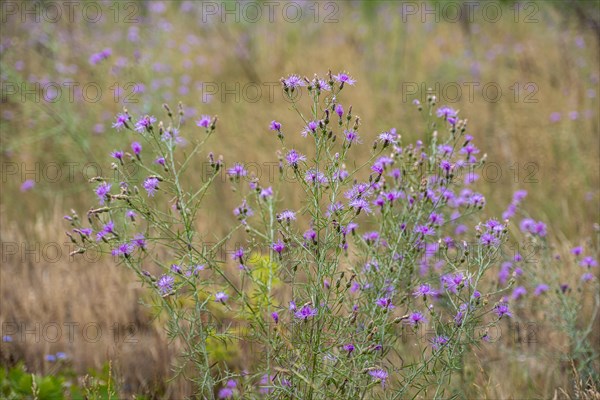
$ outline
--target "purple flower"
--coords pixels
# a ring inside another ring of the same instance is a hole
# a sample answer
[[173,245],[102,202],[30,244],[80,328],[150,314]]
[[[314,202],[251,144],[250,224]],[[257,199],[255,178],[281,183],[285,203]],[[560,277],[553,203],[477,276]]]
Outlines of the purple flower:
[[593,274],[588,272],[589,273],[585,273],[581,276],[581,280],[584,282],[587,282],[595,278]]
[[116,150],[110,153],[113,158],[120,160],[118,161],[122,161],[123,155],[124,155],[122,151],[118,151]]
[[335,113],[340,117],[338,118],[342,118],[344,111],[343,106],[341,104],[337,104],[335,107]]
[[301,133],[303,137],[305,137],[309,134],[315,134],[318,127],[318,122],[314,121],[310,121],[305,128]]
[[584,249],[580,246],[579,246],[572,248],[571,252],[573,255],[578,256],[582,254],[583,250]]
[[107,198],[107,194],[108,195],[111,189],[111,185],[107,182],[103,182],[96,188],[95,192],[99,199],[99,204],[104,204],[104,203]]
[[494,308],[494,312],[497,314],[499,319],[503,316],[505,315],[509,317],[513,317],[509,310],[508,304],[506,302],[502,302],[497,304]]
[[245,255],[245,250],[243,247],[239,247],[239,248],[235,250],[232,256],[232,259],[237,261],[240,262],[243,266],[244,262],[243,259]]
[[500,240],[494,235],[486,232],[480,238],[480,243],[483,245],[487,246],[496,247],[500,244]]
[[395,308],[395,307],[392,303],[390,298],[384,297],[380,298],[376,301],[376,303],[377,305],[385,309],[386,310]]
[[367,244],[369,244],[376,243],[379,239],[380,236],[378,232],[376,231],[371,231],[373,232],[368,232],[363,235],[363,238]]
[[435,350],[438,350],[449,342],[449,338],[446,336],[441,335],[433,338],[431,341],[432,348]]
[[21,193],[22,192],[25,192],[30,190],[35,186],[35,182],[33,180],[29,179],[23,182],[20,188]]
[[156,122],[156,118],[155,117],[146,115],[138,120],[136,123],[134,128],[137,132],[142,133],[146,130],[151,130],[149,129],[153,126],[151,125]]
[[294,301],[290,301],[289,304],[289,310],[292,311],[296,311],[297,307],[296,308],[296,303]]
[[417,225],[416,227],[415,225],[414,231],[417,233],[419,233],[425,236],[430,236],[435,234],[435,230],[432,228],[426,225]]
[[233,167],[228,169],[227,173],[232,179],[236,180],[242,177],[247,175],[247,172],[243,165],[239,163],[236,163]]
[[12,342],[13,340],[12,336],[8,335],[6,335],[2,337],[2,341],[5,342]]
[[513,291],[511,297],[516,300],[523,296],[527,294],[527,290],[522,286],[517,286]]
[[288,164],[289,165],[295,168],[299,167],[298,166],[298,163],[302,161],[306,161],[306,157],[303,155],[297,152],[297,151],[293,149],[288,152],[286,156],[286,160]]
[[279,314],[277,312],[273,312],[271,315],[272,318],[276,325],[279,321]]
[[312,308],[308,305],[304,305],[300,310],[295,313],[295,317],[299,319],[304,320],[306,321],[308,318],[313,317],[317,315],[317,310]]
[[166,161],[164,157],[158,157],[154,162],[157,164],[162,165],[160,166],[165,166]]
[[232,389],[227,387],[224,387],[219,390],[217,395],[219,399],[227,399],[232,398],[234,393]]
[[209,128],[211,123],[211,117],[208,115],[202,115],[200,119],[196,121],[197,126],[200,127]]
[[291,89],[293,91],[296,87],[306,86],[306,82],[301,78],[297,75],[293,74],[283,80],[284,87]]
[[145,249],[146,245],[145,238],[143,234],[136,234],[132,240],[131,243],[132,245],[141,249]]
[[128,256],[133,252],[134,248],[134,246],[129,243],[123,243],[116,248],[111,251],[112,256]]
[[338,74],[333,76],[334,79],[342,85],[345,84],[352,85],[356,82],[351,76],[346,73],[340,73]]
[[277,242],[273,243],[272,242],[271,248],[279,254],[280,254],[284,251],[286,247],[283,241],[282,242],[280,238]]
[[357,143],[360,144],[361,142],[358,133],[353,130],[345,130],[344,132],[345,140],[349,143],[347,144],[352,145],[353,143]]
[[387,371],[386,371],[382,369],[377,369],[369,371],[369,375],[375,379],[381,381],[382,387],[384,387],[388,375]]
[[128,116],[125,114],[118,114],[116,117],[116,123],[115,121],[112,125],[113,128],[117,129],[117,131],[120,131],[123,127],[127,127]]
[[247,205],[246,200],[243,200],[242,204],[234,209],[233,211],[234,215],[238,217],[240,220],[245,221],[246,218],[251,216],[254,214],[252,209]]
[[315,169],[311,169],[305,172],[305,181],[314,185],[324,185],[328,183],[328,180],[326,176],[321,172]]
[[347,352],[350,354],[355,350],[355,346],[351,343],[350,343],[343,345],[343,350]]
[[436,111],[436,115],[438,118],[442,118],[447,119],[450,117],[456,117],[457,115],[457,111],[452,108],[448,106],[440,106]]
[[408,319],[408,323],[414,326],[417,326],[422,323],[427,323],[427,319],[424,317],[422,313],[418,312],[414,312],[410,314]]
[[278,122],[274,120],[270,122],[270,130],[277,131],[278,133],[281,129],[281,123]]
[[46,355],[45,359],[47,360],[45,361],[51,362],[55,362],[56,360],[56,356],[51,354],[47,355]]
[[431,296],[435,296],[439,293],[438,292],[431,288],[432,287],[428,284],[422,284],[413,294],[414,297],[418,297],[422,296],[424,297]]
[[534,291],[534,295],[537,296],[538,296],[545,292],[549,289],[548,285],[541,283],[543,284],[539,284]]
[[136,156],[139,156],[142,150],[142,146],[141,145],[139,142],[133,142],[131,145],[132,150]]
[[273,196],[273,192],[272,187],[269,187],[261,189],[260,196],[263,200]]
[[147,192],[149,197],[153,197],[158,189],[159,181],[156,177],[149,177],[144,181],[143,186],[144,188]]
[[351,201],[350,200],[349,206],[354,209],[355,209],[357,214],[358,214],[362,211],[364,211],[368,214],[372,212],[369,206],[369,202],[361,198],[358,198]]
[[220,302],[224,304],[228,299],[230,297],[224,292],[217,292],[215,295],[215,300],[216,302]]
[[158,279],[157,284],[157,286],[162,295],[164,295],[172,291],[175,281],[173,277],[169,275],[163,275]]
[[280,223],[284,221],[289,223],[290,221],[294,221],[296,220],[296,216],[294,211],[288,210],[284,210],[284,211],[277,215],[277,219]]
[[107,234],[112,233],[114,234],[114,222],[109,220],[97,234],[96,236],[96,240],[99,241],[103,239]]
[[306,241],[314,242],[316,241],[317,233],[312,229],[308,229],[308,230],[304,232],[303,237]]
[[598,265],[597,261],[592,257],[591,256],[587,256],[582,259],[579,264],[580,266],[588,268],[595,267]]

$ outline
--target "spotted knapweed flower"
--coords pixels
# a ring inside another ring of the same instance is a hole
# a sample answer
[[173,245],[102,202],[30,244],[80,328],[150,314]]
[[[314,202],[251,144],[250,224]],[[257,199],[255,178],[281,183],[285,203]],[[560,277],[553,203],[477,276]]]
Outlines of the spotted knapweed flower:
[[112,221],[108,221],[97,234],[96,236],[96,240],[99,241],[103,239],[106,235],[110,233],[115,234],[114,227],[114,222]]
[[241,205],[235,208],[234,208],[233,212],[235,216],[243,222],[245,222],[245,221],[247,217],[251,217],[254,213],[252,209],[248,206],[246,201],[244,198]]
[[2,338],[2,341],[8,343],[13,341],[13,340],[12,336],[8,335],[4,335]]
[[328,181],[327,177],[321,172],[315,169],[311,169],[305,172],[305,181],[312,184],[316,186],[321,185],[325,185],[329,182]]
[[98,197],[100,205],[101,204],[102,206],[104,204],[108,194],[109,194],[111,189],[111,185],[107,182],[103,182],[96,188],[95,192]]
[[273,320],[275,323],[276,325],[279,321],[279,314],[276,312],[272,312],[271,316]]
[[534,295],[537,296],[541,295],[549,289],[548,285],[542,283],[542,284],[537,285],[534,291]]
[[173,277],[165,274],[160,277],[157,282],[157,286],[162,295],[164,295],[170,293],[173,289],[173,288],[175,281]]
[[593,257],[589,256],[587,256],[583,258],[579,263],[580,266],[588,268],[595,267],[599,264],[597,262]]
[[158,164],[164,167],[166,163],[166,161],[164,157],[159,157],[157,158],[156,158],[154,162],[157,164]]
[[146,115],[138,120],[135,124],[134,128],[136,132],[142,133],[147,130],[149,130],[156,121],[156,117]]
[[425,298],[428,296],[437,296],[438,292],[432,288],[429,284],[423,284],[419,286],[419,287],[413,294],[414,297],[421,297],[421,296]]
[[51,354],[49,354],[45,356],[46,361],[51,362],[56,362],[56,356]]
[[341,104],[337,104],[335,107],[335,112],[338,116],[341,119],[344,113],[344,110],[342,105]]
[[376,300],[376,304],[386,310],[395,308],[395,307],[392,303],[391,299],[386,297],[383,297]]
[[355,346],[351,343],[350,343],[343,345],[342,349],[348,353],[348,355],[352,353],[355,349]]
[[232,255],[232,259],[239,262],[242,265],[244,265],[244,258],[246,254],[246,250],[242,247],[237,248]]
[[360,138],[357,132],[353,130],[345,130],[344,133],[345,141],[349,144],[347,145],[351,145],[355,143],[359,144],[361,143]]
[[438,350],[449,342],[449,338],[447,336],[439,335],[441,336],[437,336],[432,339],[431,340],[431,345],[433,349],[437,351]]
[[285,210],[278,214],[276,219],[280,222],[284,222],[284,221],[288,223],[296,220],[296,215],[294,211],[290,210]]
[[238,180],[238,179],[247,175],[247,171],[241,163],[237,163],[232,167],[227,170],[227,172],[228,176],[233,180]]
[[588,272],[589,273],[585,273],[580,277],[581,281],[586,282],[587,282],[594,279],[594,275],[593,274]]
[[142,149],[142,145],[138,142],[133,142],[131,145],[132,150],[136,156],[139,156],[141,153]]
[[234,393],[232,389],[228,387],[224,387],[219,390],[217,396],[220,399],[228,399],[233,397]]
[[417,326],[423,323],[427,323],[427,320],[423,314],[419,312],[414,312],[409,315],[408,320],[407,320],[410,325]]
[[277,242],[272,243],[271,248],[276,252],[279,254],[280,254],[284,251],[286,247],[284,243],[280,238]]
[[224,292],[217,292],[215,295],[215,300],[216,302],[220,302],[224,304],[228,299],[230,297]]
[[443,118],[447,120],[450,118],[456,118],[458,112],[452,108],[448,106],[440,106],[436,111],[436,116],[439,118]]
[[313,317],[317,315],[317,310],[310,307],[310,305],[305,305],[293,315],[297,318],[305,321],[309,318]]
[[512,318],[512,314],[510,312],[508,304],[505,302],[500,302],[502,303],[498,303],[494,308],[494,311],[497,315],[499,319],[503,316],[505,315]]
[[153,197],[158,189],[159,181],[156,177],[147,177],[143,184],[144,189],[147,191],[149,197]]
[[487,232],[480,236],[480,243],[485,246],[494,247],[495,247],[499,246],[500,242],[499,238],[498,238],[494,235],[490,233]]
[[20,191],[22,192],[26,192],[30,190],[35,186],[35,182],[33,180],[29,179],[27,180],[25,180],[20,187]]
[[129,243],[125,243],[121,244],[116,248],[111,251],[112,256],[122,256],[126,257],[130,255],[134,250],[134,246]]
[[260,198],[264,200],[265,200],[273,196],[273,191],[272,187],[269,187],[261,189],[260,194]]
[[124,153],[121,151],[116,150],[112,152],[111,153],[110,155],[114,158],[122,162],[123,160]]
[[198,127],[209,128],[211,123],[211,117],[208,115],[202,115],[200,119],[196,121],[196,124]]
[[376,369],[368,372],[371,377],[373,377],[373,379],[381,381],[382,388],[383,387],[385,387],[386,380],[388,377],[388,372],[382,369]]
[[527,290],[522,286],[517,286],[513,291],[511,295],[512,298],[516,300],[527,294]]
[[307,242],[316,242],[317,232],[312,229],[308,229],[308,230],[304,232],[303,237]]
[[281,128],[281,123],[278,122],[274,120],[270,122],[270,130],[271,130],[275,131],[280,132]]
[[346,73],[343,73],[343,72],[336,75],[333,75],[333,78],[341,85],[346,84],[350,85],[354,85],[356,81],[351,76]]
[[369,206],[369,202],[364,199],[360,198],[358,198],[349,202],[349,206],[355,210],[357,215],[362,211],[363,211],[368,214],[372,212],[371,208]]
[[298,167],[299,162],[306,161],[306,157],[303,155],[297,152],[296,150],[292,149],[287,153],[285,158],[287,163],[294,168]]
[[300,77],[297,75],[293,74],[282,80],[284,87],[289,89],[293,91],[294,89],[299,87],[306,86],[306,82]]
[[116,116],[116,120],[112,125],[112,127],[119,131],[124,128],[128,127],[127,123],[128,119],[128,115],[120,113]]
[[131,239],[131,244],[136,247],[140,249],[144,249],[146,248],[146,244],[145,237],[143,234],[136,234],[132,240]]
[[309,121],[305,128],[301,133],[303,137],[305,137],[309,134],[315,134],[317,129],[319,125],[317,121]]

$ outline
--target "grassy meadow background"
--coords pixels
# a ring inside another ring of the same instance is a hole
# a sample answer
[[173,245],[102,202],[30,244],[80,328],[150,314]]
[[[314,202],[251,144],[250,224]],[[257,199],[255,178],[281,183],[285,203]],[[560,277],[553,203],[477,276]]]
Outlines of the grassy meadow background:
[[[203,114],[218,115],[217,133],[207,145],[229,165],[238,162],[255,163],[263,181],[272,175],[278,144],[268,126],[273,118],[281,122],[291,143],[305,152],[299,126],[277,83],[281,77],[294,73],[310,77],[315,73],[348,71],[358,82],[343,95],[362,121],[362,139],[368,147],[378,133],[395,126],[407,141],[419,140],[423,122],[412,101],[425,100],[427,87],[437,89],[438,102],[459,109],[489,164],[479,182],[487,200],[486,215],[500,215],[518,188],[529,191],[524,207],[535,219],[547,222],[558,245],[555,252],[566,256],[571,247],[597,248],[600,229],[599,8],[597,2],[495,2],[487,17],[481,10],[487,2],[476,2],[472,21],[453,21],[455,2],[294,2],[287,15],[282,12],[289,3],[277,2],[272,22],[263,3],[261,17],[255,20],[251,10],[242,11],[249,2],[126,2],[94,2],[104,15],[96,22],[87,21],[76,8],[72,22],[64,14],[55,21],[20,14],[25,3],[15,2],[17,12],[3,4],[0,55],[2,94],[0,117],[1,163],[0,237],[2,244],[0,275],[2,335],[12,334],[13,341],[0,343],[0,361],[5,370],[23,361],[29,371],[48,375],[67,370],[76,385],[90,371],[101,371],[110,361],[111,375],[121,396],[143,395],[149,398],[184,398],[191,390],[183,380],[169,380],[178,344],[170,345],[152,310],[139,302],[148,295],[124,269],[116,266],[110,257],[72,257],[63,216],[75,208],[82,218],[95,199],[88,177],[110,173],[109,153],[127,143],[110,125],[125,106],[133,115],[148,113],[165,120],[164,102],[175,110],[181,100],[187,122],[183,136],[199,134],[193,121]],[[556,325],[537,325],[535,340],[520,340],[527,333],[509,324],[497,344],[480,349],[462,373],[469,398],[548,398],[572,390],[568,378],[571,367],[564,357],[568,349]],[[239,204],[225,178],[217,184],[197,226],[218,237],[233,219],[232,208]],[[251,366],[252,350],[243,345],[214,343],[216,358],[240,370]],[[525,324],[544,312],[532,297],[523,302],[516,321]],[[68,358],[60,365],[46,360],[46,355],[64,351]],[[110,48],[110,56],[94,65],[89,57]],[[595,318],[593,338],[600,343],[600,319]],[[191,179],[203,182],[202,160]],[[217,15],[208,14],[207,3],[218,6]],[[407,3],[417,7],[416,15],[407,13]],[[495,10],[502,10],[497,22],[490,19]],[[31,179],[35,185],[26,191],[22,184]],[[302,18],[294,23],[295,11],[302,10]],[[69,82],[77,83],[70,99]],[[77,323],[70,338],[68,323]],[[425,15],[424,7],[437,11]]]

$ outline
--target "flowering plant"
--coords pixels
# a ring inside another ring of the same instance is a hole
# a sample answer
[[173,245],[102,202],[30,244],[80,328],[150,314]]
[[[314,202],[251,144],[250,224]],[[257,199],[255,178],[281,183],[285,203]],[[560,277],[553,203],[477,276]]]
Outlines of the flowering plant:
[[[196,383],[197,394],[203,398],[260,397],[314,399],[379,397],[397,399],[420,394],[437,398],[464,393],[450,378],[464,373],[463,362],[476,347],[495,340],[495,328],[518,313],[519,299],[533,291],[534,296],[552,295],[559,308],[575,309],[569,287],[549,272],[539,274],[538,260],[551,267],[546,225],[528,217],[519,222],[520,232],[512,223],[527,192],[518,190],[501,218],[480,218],[487,199],[473,188],[485,159],[467,131],[467,121],[453,108],[439,105],[431,94],[425,104],[413,103],[426,124],[420,140],[409,144],[394,127],[376,136],[367,160],[358,164],[354,155],[366,137],[359,117],[342,100],[342,92],[357,82],[347,73],[309,79],[294,75],[282,80],[282,88],[301,124],[293,128],[273,120],[270,125],[281,145],[278,182],[262,182],[239,162],[226,169],[223,160],[209,153],[210,174],[203,184],[186,185],[183,175],[190,173],[217,125],[217,117],[202,116],[193,128],[186,125],[182,106],[176,116],[166,104],[167,123],[145,115],[135,120],[127,110],[117,116],[114,128],[134,136],[130,152],[113,151],[115,178],[93,177],[98,204],[87,213],[87,224],[74,213],[68,217],[74,228],[70,235],[80,246],[79,253],[98,246],[109,251],[154,293],[154,306],[166,315],[166,330],[183,348],[177,371]],[[241,203],[233,211],[237,221],[216,243],[206,247],[210,232],[200,230],[197,223],[206,212],[201,202],[224,171]],[[229,343],[236,340],[259,347],[247,370],[236,370],[224,362],[212,362],[214,338]],[[575,334],[585,369],[593,375],[594,365],[586,335]],[[301,134],[312,147],[308,155],[289,146],[288,135]],[[586,271],[598,264],[578,247],[573,252]],[[217,250],[238,238],[243,244],[234,246],[228,259],[220,258]],[[286,189],[302,197],[299,208],[282,201]],[[588,270],[574,286],[597,283]],[[226,320],[238,323],[243,329],[218,329]],[[301,104],[296,92],[307,89],[309,104]],[[138,174],[129,174],[128,164],[138,165]],[[579,332],[576,319],[568,321],[573,332]],[[192,143],[191,150],[182,150],[186,140]]]

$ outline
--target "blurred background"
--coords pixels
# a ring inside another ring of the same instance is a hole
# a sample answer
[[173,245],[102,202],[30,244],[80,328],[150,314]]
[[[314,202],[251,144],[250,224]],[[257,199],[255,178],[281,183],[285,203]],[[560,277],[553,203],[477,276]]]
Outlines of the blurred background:
[[[578,245],[597,249],[600,195],[599,72],[600,10],[597,1],[409,1],[298,1],[286,2],[234,1],[62,2],[2,2],[0,56],[2,92],[0,117],[1,163],[0,237],[2,244],[0,278],[2,336],[0,359],[5,371],[21,362],[31,371],[89,386],[81,377],[87,374],[102,381],[114,375],[121,393],[180,399],[191,391],[182,380],[168,381],[176,349],[169,346],[159,322],[151,319],[151,312],[138,301],[146,295],[133,277],[106,257],[71,258],[64,217],[72,207],[82,215],[95,201],[89,177],[110,173],[109,153],[130,143],[111,127],[116,114],[127,108],[133,116],[148,113],[165,120],[163,102],[175,109],[181,101],[187,123],[182,136],[197,132],[194,121],[204,114],[219,115],[217,132],[207,146],[231,165],[235,162],[254,163],[264,181],[277,158],[278,143],[268,125],[273,118],[281,122],[290,141],[302,151],[301,127],[281,92],[279,79],[293,73],[312,78],[313,74],[347,71],[357,83],[344,93],[344,104],[352,104],[362,120],[361,136],[367,148],[378,133],[395,127],[408,142],[419,139],[424,125],[413,100],[424,102],[430,87],[440,103],[460,110],[488,162],[479,179],[479,189],[488,197],[487,214],[500,216],[517,188],[530,192],[524,205],[534,219],[548,222],[551,235],[563,249]],[[550,397],[561,383],[560,342],[549,333],[535,345],[509,342],[479,355],[485,362],[472,367],[474,397]],[[197,224],[218,234],[225,231],[239,198],[227,195],[224,178],[210,197],[205,218]],[[216,344],[216,354],[241,369],[247,367],[243,349]],[[202,181],[202,171],[189,179]]]

